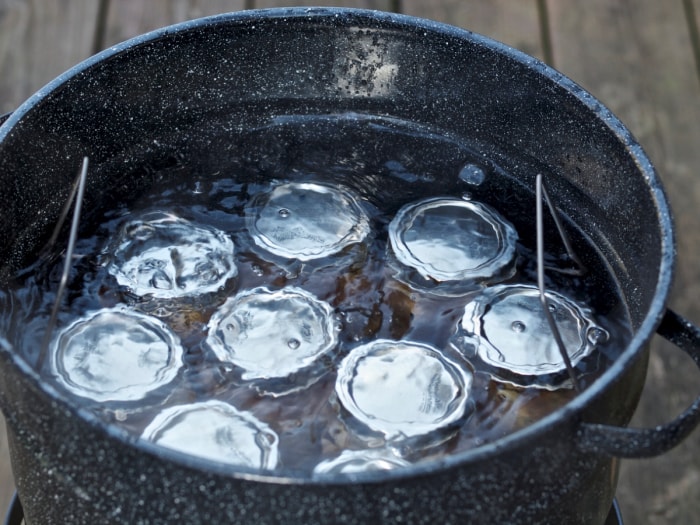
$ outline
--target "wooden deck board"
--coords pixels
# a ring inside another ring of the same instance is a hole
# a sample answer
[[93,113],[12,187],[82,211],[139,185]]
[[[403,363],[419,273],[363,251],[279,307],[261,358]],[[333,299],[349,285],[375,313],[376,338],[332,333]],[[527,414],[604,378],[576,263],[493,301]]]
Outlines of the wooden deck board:
[[39,88],[74,64],[90,56],[94,36],[98,3],[92,0],[66,0],[45,2],[41,0],[0,0],[0,113],[9,112]]
[[[0,0],[0,114],[14,109],[42,85],[94,52],[96,42],[105,47],[158,27],[201,16],[240,9],[245,6],[263,7],[325,4],[388,10],[400,4],[404,13],[442,21],[481,33],[543,59],[545,55],[540,27],[539,3],[548,7],[554,65],[602,100],[632,131],[657,166],[675,212],[678,235],[678,271],[670,306],[700,325],[700,158],[700,85],[682,2],[659,2],[655,0],[545,0],[432,0],[425,2],[417,0],[298,1],[262,0],[123,0],[109,2],[104,36],[96,37],[99,1],[91,0]],[[657,459],[624,461],[618,492],[627,524],[682,525],[695,522],[700,512],[700,430],[673,451]],[[632,424],[639,426],[653,426],[680,412],[700,390],[700,376],[693,364],[667,343],[655,339],[645,394]],[[3,428],[0,421],[0,514],[4,513],[12,489]],[[700,9],[700,0],[693,0],[697,13]]]
[[312,6],[317,6],[321,5],[331,7],[337,7],[360,8],[377,10],[390,11],[392,7],[392,0],[348,0],[344,1],[330,0],[322,2],[311,0],[254,0],[253,4],[255,8],[261,9],[275,7]]
[[150,0],[146,2],[139,0],[121,0],[117,2],[110,2],[107,16],[103,47],[107,47],[144,33],[163,27],[191,19],[212,15],[224,12],[242,10],[244,5],[244,0],[211,0],[207,1],[197,0]]
[[538,14],[535,0],[514,1],[510,0],[443,0],[439,2],[426,2],[419,0],[402,0],[402,13],[435,20],[464,28],[490,37],[538,58],[543,59],[543,52],[540,39]]

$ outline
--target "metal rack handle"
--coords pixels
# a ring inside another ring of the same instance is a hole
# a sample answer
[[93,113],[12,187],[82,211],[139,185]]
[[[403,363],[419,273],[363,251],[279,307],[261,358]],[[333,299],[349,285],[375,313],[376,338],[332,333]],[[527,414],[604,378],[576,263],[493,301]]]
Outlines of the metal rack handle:
[[[599,424],[582,423],[578,433],[579,445],[582,450],[620,458],[641,458],[652,457],[663,454],[678,445],[700,424],[700,395],[692,404],[674,420],[669,423],[652,428],[644,429],[621,427]],[[688,354],[700,369],[700,329],[681,316],[668,309],[665,314],[656,332]]]

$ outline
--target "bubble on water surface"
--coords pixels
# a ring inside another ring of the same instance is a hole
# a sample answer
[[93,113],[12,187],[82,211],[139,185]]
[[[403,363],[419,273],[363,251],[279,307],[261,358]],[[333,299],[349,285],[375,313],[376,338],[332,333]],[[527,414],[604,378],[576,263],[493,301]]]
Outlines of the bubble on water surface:
[[217,400],[208,401],[170,407],[160,412],[144,430],[141,437],[158,445],[187,454],[229,465],[266,470],[274,469],[278,462],[278,435],[265,424],[247,412],[240,411],[231,405]]
[[[460,328],[477,341],[477,356],[483,363],[494,368],[494,376],[522,386],[539,386],[545,388],[557,388],[548,376],[566,371],[566,366],[544,312],[538,289],[531,285],[500,285],[487,289],[466,306]],[[546,295],[548,309],[554,319],[573,367],[584,358],[592,353],[598,343],[606,342],[608,333],[596,324],[591,311],[560,294],[549,290]]]
[[521,333],[525,331],[526,329],[526,324],[521,321],[516,320],[512,322],[511,327],[512,330],[517,333]]
[[[400,264],[414,272],[428,284],[428,280],[447,284],[457,289],[482,281],[493,281],[512,274],[517,234],[513,226],[492,209],[478,202],[451,198],[431,198],[410,204],[401,208],[389,225],[389,236],[392,252]],[[413,285],[422,285],[408,273],[403,276]]]
[[116,308],[99,310],[75,321],[61,332],[52,345],[52,371],[63,387],[76,395],[98,401],[130,401],[143,399],[152,391],[172,381],[176,376],[181,365],[183,350],[177,337],[166,325],[156,319],[127,309]]
[[433,347],[420,343],[380,339],[353,349],[343,360],[339,368],[336,383],[336,393],[341,404],[352,416],[373,431],[383,434],[389,440],[423,435],[453,425],[465,416],[473,375],[463,366],[449,359]]
[[231,278],[235,277],[238,272],[235,262],[233,241],[223,232],[206,226],[198,225],[169,213],[161,212],[151,212],[130,220],[120,229],[115,246],[107,255],[110,259],[107,270],[115,276],[119,284],[129,288],[135,295],[162,298],[173,298],[198,295],[217,291]]
[[468,163],[460,170],[459,175],[459,179],[471,185],[477,186],[483,183],[486,177],[484,170],[479,166],[475,164]]
[[207,344],[221,361],[232,363],[241,369],[243,380],[283,378],[315,364],[318,359],[337,345],[336,321],[331,306],[305,291],[294,287],[289,287],[281,290],[273,291],[266,288],[258,288],[240,293],[230,299],[215,312],[210,321]]
[[256,245],[277,256],[304,261],[322,258],[336,253],[348,246],[362,241],[370,231],[369,218],[360,203],[359,198],[343,187],[308,183],[288,183],[276,186],[268,192],[256,196],[246,210],[248,228]]

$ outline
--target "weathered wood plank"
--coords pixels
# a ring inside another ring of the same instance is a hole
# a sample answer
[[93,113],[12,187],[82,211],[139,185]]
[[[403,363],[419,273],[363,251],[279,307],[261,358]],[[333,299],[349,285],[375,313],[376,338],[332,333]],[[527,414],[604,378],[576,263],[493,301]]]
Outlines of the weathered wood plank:
[[311,0],[252,0],[253,7],[258,8],[283,7],[302,6],[317,6],[322,5],[330,7],[341,7],[358,8],[390,11],[393,3],[391,0],[348,0],[344,1],[332,0],[328,0],[322,2]]
[[401,4],[403,13],[447,23],[473,31],[495,39],[541,59],[544,57],[540,37],[540,28],[536,0],[516,1],[509,0],[443,0],[439,1],[403,0]]
[[14,109],[40,87],[64,71],[87,57],[91,54],[98,3],[93,0],[0,0],[0,114]]
[[158,28],[192,19],[222,13],[241,10],[246,4],[245,0],[150,0],[146,2],[139,0],[119,0],[109,2],[109,9],[107,15],[105,35],[102,40],[103,47],[107,47],[136,36]]
[[[594,0],[586,2],[549,0],[555,63],[560,70],[580,83],[610,107],[630,128],[657,166],[675,213],[678,232],[678,273],[670,304],[675,309],[698,323],[700,319],[700,216],[697,211],[700,200],[700,180],[696,172],[700,163],[700,93],[688,30],[681,2],[659,2],[655,0]],[[626,522],[667,525],[693,523],[700,514],[700,432],[695,432],[687,441],[670,453],[656,459],[624,461],[618,493]],[[697,369],[666,342],[654,342],[645,394],[632,424],[636,426],[652,427],[679,413],[700,391]]]

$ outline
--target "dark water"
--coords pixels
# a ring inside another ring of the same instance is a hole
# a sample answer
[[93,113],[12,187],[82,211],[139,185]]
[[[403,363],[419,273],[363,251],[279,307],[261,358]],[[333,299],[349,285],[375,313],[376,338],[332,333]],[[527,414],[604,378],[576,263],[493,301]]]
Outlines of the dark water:
[[[282,117],[260,128],[233,133],[204,155],[205,147],[199,145],[130,175],[138,179],[133,192],[119,188],[106,189],[98,207],[89,210],[84,217],[66,295],[62,301],[56,331],[60,332],[87,312],[108,308],[126,307],[159,319],[180,339],[183,363],[176,376],[137,400],[97,400],[70,394],[75,402],[89,407],[108,423],[122,426],[139,436],[162,408],[215,399],[252,414],[279,436],[279,472],[309,475],[320,461],[337,456],[342,450],[384,446],[383,437],[360,435],[334,393],[338,364],[354,347],[376,339],[410,340],[429,344],[456,359],[461,359],[452,343],[466,304],[481,292],[482,284],[460,294],[441,295],[437,287],[419,290],[400,280],[387,258],[388,226],[401,206],[430,197],[465,198],[489,205],[514,226],[519,235],[514,274],[505,276],[505,283],[534,284],[534,193],[503,168],[468,145],[431,130],[395,120],[346,115],[321,117]],[[319,358],[315,369],[262,383],[246,381],[238,367],[220,360],[205,343],[210,317],[230,296],[259,287],[275,290],[291,287],[303,289],[330,306],[338,329],[336,346]],[[149,212],[166,212],[204,228],[220,232],[234,242],[236,271],[212,291],[169,298],[158,294],[137,295],[109,272],[116,240],[126,223]],[[272,187],[292,182],[340,185],[355,196],[369,219],[369,232],[364,238],[320,259],[299,260],[269,253],[254,241],[247,220],[252,200]],[[469,395],[469,410],[458,426],[423,440],[392,443],[392,449],[411,462],[472,448],[518,430],[559,408],[576,394],[570,387],[548,390],[521,387],[494,379],[488,370],[462,360],[473,379]],[[630,336],[625,308],[604,262],[572,224],[568,225],[578,253],[590,270],[581,277],[548,271],[546,286],[591,309],[596,320],[611,336],[576,366],[584,389],[616,358]],[[29,362],[36,363],[63,265],[61,244],[41,262],[24,272],[2,297],[5,308],[2,323],[11,341]],[[548,265],[563,268],[572,266],[555,234],[548,230]],[[47,381],[56,381],[49,359],[41,365]],[[117,177],[121,186],[129,173]]]

